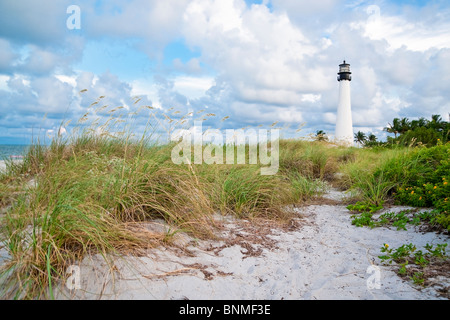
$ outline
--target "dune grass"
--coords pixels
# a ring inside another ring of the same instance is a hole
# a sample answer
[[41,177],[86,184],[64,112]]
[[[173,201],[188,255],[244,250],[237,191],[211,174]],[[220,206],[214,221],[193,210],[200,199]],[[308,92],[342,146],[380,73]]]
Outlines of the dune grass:
[[[21,164],[9,166],[9,171],[1,177],[3,187],[13,184],[17,185],[12,206],[1,220],[1,238],[11,257],[10,261],[3,266],[2,278],[3,298],[52,298],[52,285],[64,280],[64,273],[67,267],[91,253],[100,253],[107,259],[108,253],[131,254],[159,244],[168,237],[147,231],[140,223],[154,219],[162,219],[177,230],[182,230],[198,238],[214,238],[218,223],[213,214],[232,215],[238,218],[254,219],[258,218],[272,219],[285,224],[295,213],[286,206],[314,196],[318,184],[302,176],[284,175],[260,176],[260,165],[174,165],[170,158],[171,144],[161,146],[94,135],[87,133],[75,139],[66,141],[56,140],[49,146],[33,145]],[[6,199],[7,190],[2,189],[2,199]]]
[[67,267],[89,254],[101,254],[107,261],[110,254],[137,254],[148,248],[157,246],[171,238],[164,234],[153,233],[145,228],[145,221],[162,219],[174,230],[181,230],[197,238],[215,238],[220,224],[216,216],[229,215],[239,219],[264,219],[286,224],[296,215],[292,205],[300,205],[323,193],[328,183],[345,190],[353,188],[361,199],[376,204],[381,204],[392,195],[398,183],[390,167],[395,160],[414,153],[414,149],[405,148],[377,150],[339,147],[323,141],[279,140],[279,171],[274,175],[260,175],[261,164],[223,164],[219,165],[195,164],[176,165],[170,160],[174,143],[158,144],[149,138],[154,130],[151,126],[141,139],[132,139],[130,135],[112,136],[103,127],[100,134],[92,127],[66,138],[55,138],[48,147],[37,142],[32,145],[21,163],[9,163],[6,173],[0,175],[0,206],[5,212],[0,218],[0,238],[10,257],[0,272],[1,297],[19,299],[52,298],[54,285],[64,280]]

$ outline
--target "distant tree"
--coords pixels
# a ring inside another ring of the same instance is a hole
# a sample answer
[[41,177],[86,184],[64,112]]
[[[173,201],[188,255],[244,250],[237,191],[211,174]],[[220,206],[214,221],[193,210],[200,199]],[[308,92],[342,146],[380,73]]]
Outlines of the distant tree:
[[383,143],[378,141],[376,135],[372,133],[368,133],[366,138],[363,144],[364,144],[364,147],[373,147],[383,145]]
[[394,133],[396,139],[400,129],[400,119],[398,118],[394,118],[392,124],[390,123],[388,123],[388,126],[383,129],[389,133]]
[[360,144],[361,145],[365,142],[367,138],[366,139],[366,135],[363,132],[359,131],[355,134],[354,135],[354,141]]
[[443,140],[444,144],[445,143],[449,141],[450,135],[450,122],[445,122],[444,128],[442,134],[444,142]]
[[328,136],[327,138],[326,134],[323,130],[319,130],[317,131],[316,132],[316,136],[315,136],[317,141],[326,141],[328,140]]
[[376,134],[375,136],[373,133],[369,133],[371,134],[368,134],[367,138],[369,142],[376,142],[377,140]]
[[400,121],[399,126],[399,130],[397,131],[401,134],[403,134],[405,133],[411,129],[411,125],[409,119],[407,118],[402,118]]
[[422,117],[417,120],[412,120],[410,125],[411,129],[412,130],[413,130],[420,127],[427,127],[428,125],[428,120],[426,120],[426,119]]
[[435,130],[439,132],[441,132],[445,129],[446,125],[446,122],[441,119],[443,118],[439,115],[432,115],[431,120],[428,124],[428,127]]
[[[427,147],[435,145],[439,141],[443,143],[448,143],[450,136],[450,122],[444,121],[440,115],[432,115],[430,121],[422,117],[416,120],[409,121],[409,118],[394,118],[392,122],[387,124],[389,125],[382,130],[395,134],[395,138],[387,136],[387,142],[392,145],[394,144],[409,145],[416,145],[420,144],[428,146]],[[365,145],[366,146],[372,145],[368,141]]]

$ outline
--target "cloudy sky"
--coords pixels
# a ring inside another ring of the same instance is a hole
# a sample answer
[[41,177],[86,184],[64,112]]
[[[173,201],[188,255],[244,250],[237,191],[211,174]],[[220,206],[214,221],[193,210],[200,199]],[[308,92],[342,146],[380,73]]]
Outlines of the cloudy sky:
[[[383,138],[382,128],[395,117],[430,118],[432,114],[440,114],[447,121],[450,110],[450,3],[443,1],[285,0],[81,0],[1,0],[0,5],[0,143],[29,143],[32,137],[55,132],[62,123],[71,131],[89,110],[91,116],[105,118],[110,110],[121,105],[128,116],[132,111],[133,130],[143,131],[152,111],[164,123],[163,112],[176,121],[190,112],[186,125],[195,118],[199,111],[216,115],[203,118],[205,127],[221,129],[278,125],[284,128],[286,137],[294,135],[303,136],[320,129],[330,134],[334,134],[339,87],[336,77],[338,66],[344,59],[351,64],[353,79],[351,83],[354,131],[372,132]],[[91,104],[98,101],[95,107],[108,106],[94,112]],[[153,110],[138,107],[153,106]]]

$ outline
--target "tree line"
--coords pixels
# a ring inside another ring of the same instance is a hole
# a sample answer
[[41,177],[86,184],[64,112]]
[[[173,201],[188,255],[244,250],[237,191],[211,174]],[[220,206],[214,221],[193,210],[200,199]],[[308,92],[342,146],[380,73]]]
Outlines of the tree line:
[[[441,115],[432,115],[430,120],[423,117],[416,120],[410,120],[406,117],[402,118],[395,118],[382,130],[394,134],[394,137],[388,136],[386,141],[378,141],[377,137],[372,133],[366,133],[359,131],[354,134],[354,141],[360,145],[365,147],[394,145],[394,144],[407,146],[424,145],[428,147],[433,146],[439,143],[446,143],[449,141],[450,133],[450,123],[443,120]],[[318,130],[316,133],[316,140],[327,140],[326,133],[322,130]]]
[[443,120],[441,115],[432,115],[430,120],[423,117],[416,120],[410,120],[406,117],[402,118],[394,118],[392,122],[387,125],[383,130],[394,135],[394,137],[388,136],[386,142],[374,143],[377,141],[366,138],[364,134],[360,132],[355,134],[355,141],[365,146],[368,146],[380,144],[397,144],[406,146],[423,145],[430,147],[440,143],[445,143],[449,140],[450,130],[450,123]]

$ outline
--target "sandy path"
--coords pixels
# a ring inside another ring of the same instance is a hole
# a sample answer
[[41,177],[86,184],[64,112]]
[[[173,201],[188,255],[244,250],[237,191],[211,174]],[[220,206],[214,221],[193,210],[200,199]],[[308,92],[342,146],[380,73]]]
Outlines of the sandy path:
[[[422,234],[409,227],[407,231],[399,231],[383,227],[374,229],[360,228],[351,225],[350,213],[343,205],[314,205],[298,209],[300,215],[299,226],[290,231],[274,229],[264,237],[265,243],[252,243],[244,239],[252,237],[251,230],[232,221],[224,221],[229,236],[243,240],[234,245],[225,246],[223,241],[197,241],[184,244],[190,254],[185,254],[179,249],[154,249],[146,257],[119,259],[114,262],[114,279],[101,259],[85,260],[78,271],[73,274],[79,275],[79,289],[70,291],[65,287],[58,294],[59,299],[68,294],[71,298],[92,299],[228,299],[235,300],[264,299],[441,299],[434,288],[418,290],[410,283],[403,280],[389,267],[381,265],[378,257],[382,244],[387,243],[392,247],[398,247],[411,242],[422,248],[425,244],[449,243],[449,237],[432,233]],[[370,285],[377,274],[373,265],[379,268],[379,288]],[[448,278],[440,281],[445,287],[450,285]],[[327,195],[334,198],[342,194],[335,192]]]

